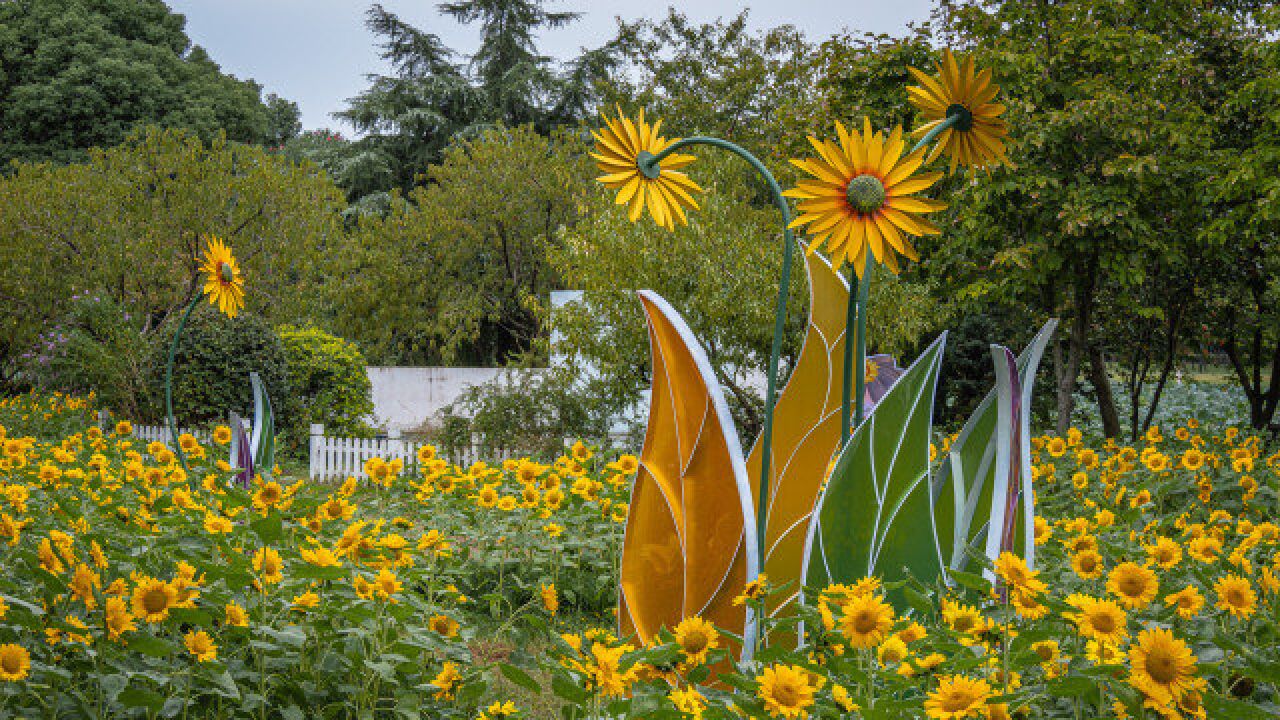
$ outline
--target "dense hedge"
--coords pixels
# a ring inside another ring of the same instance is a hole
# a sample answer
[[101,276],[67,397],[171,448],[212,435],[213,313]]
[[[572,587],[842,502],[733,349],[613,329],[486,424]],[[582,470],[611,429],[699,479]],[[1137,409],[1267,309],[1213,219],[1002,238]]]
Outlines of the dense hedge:
[[279,328],[279,337],[284,346],[290,371],[291,386],[299,405],[298,427],[305,428],[311,423],[324,423],[327,433],[347,436],[360,436],[368,433],[370,429],[366,421],[374,409],[364,355],[355,344],[314,327],[297,327],[285,325]]
[[[247,417],[252,412],[253,404],[249,373],[256,370],[262,378],[272,403],[278,428],[295,428],[298,415],[298,403],[292,389],[287,355],[284,344],[271,326],[260,317],[251,313],[242,313],[235,318],[227,318],[203,303],[191,317],[183,333],[175,359],[173,386],[174,413],[180,424],[225,422],[227,412],[233,410]],[[151,363],[155,397],[162,398],[166,357],[178,317],[171,317],[160,330]]]

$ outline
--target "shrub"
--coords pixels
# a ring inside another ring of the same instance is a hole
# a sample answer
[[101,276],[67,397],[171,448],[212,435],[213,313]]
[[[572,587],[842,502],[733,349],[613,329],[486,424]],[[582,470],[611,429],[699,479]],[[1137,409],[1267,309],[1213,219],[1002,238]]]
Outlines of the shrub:
[[370,432],[366,419],[374,409],[364,355],[355,344],[314,327],[297,327],[285,325],[277,329],[286,354],[290,372],[291,386],[299,404],[298,427],[307,427],[311,423],[323,423],[330,434],[359,437]]
[[[228,410],[249,417],[254,403],[248,374],[254,370],[260,374],[272,403],[278,429],[297,431],[297,403],[292,391],[286,350],[280,338],[266,321],[252,313],[242,313],[235,318],[227,318],[203,303],[191,317],[183,333],[175,358],[173,381],[173,407],[176,420],[182,425],[224,422]],[[152,358],[152,380],[154,397],[159,398],[158,418],[163,419],[164,373],[167,355],[178,317],[171,317],[159,331]]]
[[536,373],[525,370],[507,372],[492,381],[470,388],[442,411],[442,422],[438,440],[448,452],[468,448],[476,441],[485,452],[507,455],[523,453],[548,456],[562,452],[565,438],[580,438],[604,441],[608,439],[611,422],[611,409],[592,401],[592,395],[570,379],[567,373],[548,371]]
[[31,385],[44,390],[75,394],[95,393],[98,403],[125,417],[136,418],[151,404],[150,389],[147,382],[148,364],[152,341],[144,332],[140,323],[110,297],[76,296],[72,300],[62,321],[41,334],[33,348],[23,356],[24,379]]

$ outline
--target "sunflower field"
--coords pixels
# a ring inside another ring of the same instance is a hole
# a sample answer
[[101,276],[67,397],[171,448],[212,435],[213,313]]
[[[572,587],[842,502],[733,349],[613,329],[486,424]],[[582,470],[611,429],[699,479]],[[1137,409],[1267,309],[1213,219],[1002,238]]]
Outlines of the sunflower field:
[[[273,475],[244,488],[231,484],[220,431],[208,446],[182,438],[193,473],[184,473],[169,448],[137,440],[126,421],[104,430],[94,425],[93,398],[30,395],[0,400],[0,717],[725,718],[1276,718],[1280,677],[1280,530],[1275,521],[1280,454],[1235,427],[1203,427],[1194,419],[1152,430],[1138,443],[1096,442],[1077,432],[1034,439],[1038,507],[1035,568],[1008,554],[992,566],[952,575],[950,586],[920,580],[888,587],[872,577],[850,586],[808,588],[805,605],[770,629],[774,638],[792,637],[801,623],[806,643],[768,643],[749,665],[734,662],[738,639],[697,618],[688,618],[647,648],[615,635],[616,566],[636,457],[604,456],[579,443],[559,457],[457,467],[424,445],[416,463],[369,461],[370,481],[324,484]],[[771,589],[767,581],[748,586],[737,601],[761,606]]]

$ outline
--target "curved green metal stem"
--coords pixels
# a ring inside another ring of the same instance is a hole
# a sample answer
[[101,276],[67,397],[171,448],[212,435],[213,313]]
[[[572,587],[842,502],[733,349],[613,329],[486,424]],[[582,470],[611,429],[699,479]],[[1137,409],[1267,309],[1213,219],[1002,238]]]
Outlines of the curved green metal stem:
[[864,273],[858,284],[858,305],[856,339],[856,354],[854,365],[856,370],[854,394],[854,427],[860,425],[864,418],[865,381],[866,375],[866,331],[868,311],[869,293],[875,262],[872,255],[868,253]]
[[963,116],[958,114],[947,117],[941,122],[926,133],[921,139],[911,150],[908,154],[916,152],[930,143],[942,132],[955,126],[962,120]]
[[189,468],[177,434],[177,427],[172,404],[172,376],[176,353],[182,333],[188,320],[202,299],[203,295],[197,294],[185,311],[176,329],[170,345],[167,359],[165,377],[165,401],[169,433],[173,448],[183,470],[190,476],[191,472]]
[[839,447],[843,448],[850,438],[851,426],[851,395],[854,349],[854,338],[850,337],[850,328],[855,326],[858,308],[857,299],[857,293],[860,286],[856,273],[851,270],[849,276],[849,289],[846,312],[845,342],[843,356],[843,371],[841,416],[841,431]]
[[644,172],[654,172],[661,160],[682,148],[698,145],[707,145],[726,150],[745,160],[767,183],[773,199],[781,214],[783,227],[783,259],[775,311],[775,324],[767,376],[764,423],[761,438],[761,465],[756,523],[759,564],[762,571],[765,559],[767,515],[772,456],[772,438],[778,376],[787,308],[792,261],[792,248],[797,246],[790,228],[791,220],[790,207],[772,173],[751,153],[734,143],[713,137],[695,136],[679,140],[655,155],[642,156],[638,163]]

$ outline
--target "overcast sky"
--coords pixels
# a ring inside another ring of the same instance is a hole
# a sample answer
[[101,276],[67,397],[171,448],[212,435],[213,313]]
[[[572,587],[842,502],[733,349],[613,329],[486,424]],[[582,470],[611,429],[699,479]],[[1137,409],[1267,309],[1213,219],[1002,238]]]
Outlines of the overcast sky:
[[[187,34],[207,50],[224,71],[240,77],[256,79],[266,89],[299,103],[305,129],[329,127],[351,133],[329,115],[368,85],[364,76],[386,70],[375,49],[375,38],[363,27],[363,14],[371,3],[364,0],[168,0],[170,6],[187,17]],[[897,34],[909,23],[928,19],[932,0],[738,0],[684,0],[680,2],[645,2],[641,0],[561,0],[549,3],[547,9],[580,11],[584,16],[568,28],[549,31],[540,39],[540,50],[561,60],[576,56],[580,48],[597,46],[613,36],[618,15],[630,21],[642,16],[662,17],[670,4],[699,22],[732,16],[745,6],[751,9],[751,23],[756,29],[791,23],[799,28],[812,40],[820,40],[843,28]],[[437,0],[383,0],[384,6],[421,29],[438,34],[448,46],[464,54],[473,51],[478,41],[477,31],[436,13]]]

